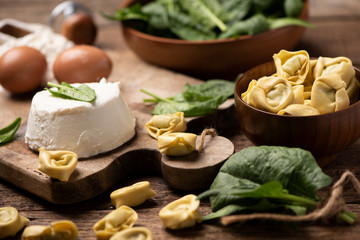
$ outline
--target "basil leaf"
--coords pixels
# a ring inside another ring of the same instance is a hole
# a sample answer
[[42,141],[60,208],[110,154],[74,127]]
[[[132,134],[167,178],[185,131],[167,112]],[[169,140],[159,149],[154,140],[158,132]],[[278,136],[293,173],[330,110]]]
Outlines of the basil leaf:
[[22,120],[20,117],[18,118],[8,126],[2,129],[0,129],[0,144],[6,143],[7,142],[11,140],[17,131],[21,124],[21,120]]
[[66,99],[70,99],[79,101],[92,102],[96,99],[96,94],[94,90],[88,86],[84,84],[83,84],[76,88],[65,82],[62,82],[61,85],[49,82],[48,81],[48,85],[52,87],[56,87],[59,91],[55,91],[51,89],[45,88],[47,90],[54,96]]

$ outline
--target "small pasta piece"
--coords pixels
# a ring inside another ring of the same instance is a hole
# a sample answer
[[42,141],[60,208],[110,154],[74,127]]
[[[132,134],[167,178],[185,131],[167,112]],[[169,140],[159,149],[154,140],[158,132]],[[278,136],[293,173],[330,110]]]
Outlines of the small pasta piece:
[[314,83],[311,93],[311,106],[315,108],[322,114],[329,113],[341,110],[346,108],[349,106],[350,102],[348,95],[345,89],[346,84],[341,78],[339,74],[332,74],[334,75],[329,75],[317,78]]
[[186,130],[186,124],[183,112],[179,112],[172,114],[154,115],[149,122],[146,123],[145,128],[150,135],[154,138],[156,139],[161,135],[165,133],[176,132],[182,132]]
[[32,225],[26,228],[25,229],[22,235],[22,240],[55,240],[59,239],[64,240],[75,240],[78,236],[78,230],[75,224],[71,221],[65,220],[61,220],[63,221],[57,221],[53,222],[49,225]]
[[197,222],[201,222],[201,217],[198,211],[198,209],[200,202],[195,195],[190,194],[170,203],[160,210],[159,215],[163,226],[164,226],[170,229],[180,229],[194,226]]
[[39,225],[32,225],[25,228],[22,234],[22,240],[50,240],[51,238],[52,230],[50,226],[49,225],[45,226]]
[[39,159],[40,163],[38,168],[39,170],[53,178],[58,179],[61,181],[68,181],[71,175],[74,171],[76,167],[78,161],[78,157],[76,153],[69,151],[60,150],[56,151],[48,151],[43,148],[39,148]]
[[141,204],[147,200],[148,199],[156,195],[156,194],[152,188],[150,187],[150,183],[147,181],[143,181],[133,184],[133,185],[121,188],[112,192],[110,196],[113,207],[114,206],[117,208],[123,205],[130,206],[128,207],[133,207]]
[[320,114],[318,110],[310,106],[302,104],[292,104],[281,110],[277,113],[280,115],[299,116],[307,116],[316,115]]
[[303,84],[306,79],[310,69],[310,61],[309,54],[304,50],[292,52],[284,50],[281,50],[278,54],[274,54],[273,57],[276,68],[276,73],[278,77],[284,78],[290,82],[293,85]]
[[286,79],[277,77],[263,77],[258,80],[257,85],[252,88],[249,94],[249,98],[253,105],[252,106],[256,108],[270,112],[275,113],[292,103],[294,96],[292,85]]
[[64,220],[62,221],[56,221],[51,223],[52,231],[52,236],[54,236],[54,239],[71,240],[73,240],[77,238],[78,234],[78,230],[76,226],[72,221]]
[[253,104],[249,96],[251,94],[249,94],[253,88],[257,84],[257,80],[253,80],[249,83],[247,91],[241,94],[241,96],[242,100],[248,104],[249,105],[253,105]]
[[125,229],[131,228],[135,223],[137,221],[138,217],[137,213],[131,208],[127,206],[123,205],[125,206],[121,206],[115,210],[112,211],[94,225],[93,229],[97,237],[97,239],[102,240],[107,240],[111,238],[114,234]]
[[164,154],[171,156],[183,156],[189,154],[195,150],[196,148],[196,140],[197,136],[196,134],[175,132],[176,133],[169,133],[159,136],[158,141],[158,147],[161,153]]
[[127,229],[126,229],[119,232],[114,235],[109,239],[111,240],[153,240],[153,236],[150,230],[144,227],[135,227]]
[[30,221],[27,218],[19,214],[16,208],[12,207],[3,207],[1,208],[0,209],[0,239],[15,236],[20,229],[21,229]]
[[303,104],[305,99],[304,88],[304,86],[302,85],[297,85],[292,87],[294,96],[291,104]]
[[353,66],[352,62],[349,58],[345,57],[338,57],[334,58],[324,57],[319,57],[316,65],[314,69],[314,75],[315,79],[319,77],[324,76],[335,74],[339,74],[341,78],[346,84],[346,90],[349,96],[351,104],[358,100],[358,96],[360,87],[358,82],[355,76],[355,70]]

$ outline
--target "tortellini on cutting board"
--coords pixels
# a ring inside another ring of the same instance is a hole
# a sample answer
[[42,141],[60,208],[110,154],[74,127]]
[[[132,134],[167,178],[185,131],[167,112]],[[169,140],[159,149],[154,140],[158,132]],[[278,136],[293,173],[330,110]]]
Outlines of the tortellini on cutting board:
[[274,54],[273,57],[276,69],[276,73],[270,76],[265,76],[258,79],[254,79],[249,83],[248,88],[241,96],[242,100],[249,105],[262,110],[281,115],[304,116],[330,113],[344,109],[358,100],[360,85],[355,75],[355,71],[352,64],[351,60],[345,57],[330,58],[326,57],[320,57],[316,60],[310,59],[308,53],[305,51],[290,52],[282,49],[278,54]]
[[121,188],[112,192],[110,196],[113,207],[114,205],[117,209],[118,208],[123,205],[125,205],[131,207],[139,205],[146,201],[148,199],[156,195],[154,191],[151,187],[149,182],[147,181],[143,181],[133,184],[133,185]]
[[153,240],[153,236],[150,230],[144,227],[135,227],[127,229],[126,229],[119,232],[114,235],[109,239],[111,240]]
[[58,179],[61,181],[68,181],[71,175],[74,171],[76,167],[78,161],[78,157],[76,153],[69,151],[62,150],[54,151],[48,151],[43,148],[39,148],[39,158],[40,164],[38,168],[41,171],[53,178]]
[[102,240],[106,240],[110,239],[113,235],[122,230],[130,228],[134,225],[138,218],[138,216],[136,212],[131,208],[127,206],[123,205],[112,211],[94,225],[93,229],[97,237],[97,239]]
[[145,128],[150,135],[156,139],[161,135],[166,133],[177,132],[182,132],[186,130],[186,124],[184,114],[183,112],[179,112],[172,114],[154,115],[149,122],[146,123]]
[[1,208],[0,209],[0,239],[15,236],[20,229],[22,229],[29,221],[29,219],[19,214],[16,208],[12,207],[3,207]]
[[190,194],[181,198],[170,203],[160,210],[159,215],[163,226],[164,226],[170,229],[180,229],[194,226],[197,222],[201,222],[201,217],[198,211],[198,208],[201,202],[195,198],[197,198],[194,194]]
[[71,221],[65,220],[61,220],[63,221],[57,221],[53,222],[49,225],[32,225],[25,228],[23,233],[22,236],[22,240],[53,240],[57,239],[66,240],[75,240],[78,236],[78,231],[76,225]]
[[165,154],[171,156],[183,156],[188,154],[192,152],[196,149],[196,143],[197,135],[192,133],[174,132],[176,133],[167,133],[159,136],[158,139],[158,148],[162,154]]

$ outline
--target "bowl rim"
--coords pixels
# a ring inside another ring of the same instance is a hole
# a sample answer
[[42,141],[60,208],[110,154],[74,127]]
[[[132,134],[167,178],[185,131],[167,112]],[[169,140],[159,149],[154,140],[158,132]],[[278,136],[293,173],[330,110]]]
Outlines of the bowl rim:
[[[285,118],[299,119],[312,118],[327,118],[331,115],[341,115],[345,112],[350,111],[352,111],[354,107],[360,106],[360,97],[359,95],[359,99],[348,107],[344,109],[337,111],[329,113],[315,115],[301,116],[281,115],[274,113],[268,112],[251,106],[244,101],[242,100],[241,95],[238,90],[241,80],[251,72],[261,67],[264,67],[265,65],[274,64],[273,60],[268,62],[264,63],[254,67],[245,72],[242,76],[240,76],[235,85],[234,94],[235,104],[237,99],[241,104],[242,104],[251,109],[254,111],[261,112],[261,113],[276,117]],[[358,67],[353,66],[353,67],[355,71],[355,75],[356,73],[360,74],[360,69],[356,68]],[[360,84],[360,79],[357,79],[359,82]]]
[[[120,23],[124,31],[128,31],[128,32],[141,38],[156,42],[172,44],[187,45],[199,44],[206,45],[210,45],[222,43],[229,43],[252,39],[263,38],[264,36],[271,35],[278,32],[294,29],[301,28],[305,28],[301,26],[288,26],[280,28],[275,29],[271,29],[267,31],[251,36],[252,35],[244,35],[237,38],[216,39],[212,40],[188,40],[160,37],[144,33],[133,28],[127,26],[120,21]],[[301,18],[305,18],[306,12],[309,7],[309,0],[305,0],[303,8],[299,15]],[[120,9],[128,6],[137,0],[126,0],[120,5]]]

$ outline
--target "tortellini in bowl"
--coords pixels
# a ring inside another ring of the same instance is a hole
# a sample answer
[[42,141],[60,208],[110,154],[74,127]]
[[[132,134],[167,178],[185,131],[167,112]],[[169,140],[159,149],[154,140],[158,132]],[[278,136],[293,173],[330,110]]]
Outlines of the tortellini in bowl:
[[322,166],[327,164],[334,160],[339,152],[345,149],[357,140],[360,136],[360,110],[359,91],[360,70],[354,67],[350,59],[345,57],[327,58],[329,57],[309,58],[305,51],[290,52],[283,50],[274,55],[274,61],[257,66],[244,73],[237,81],[234,94],[236,113],[241,132],[255,145],[298,147],[310,151]]

